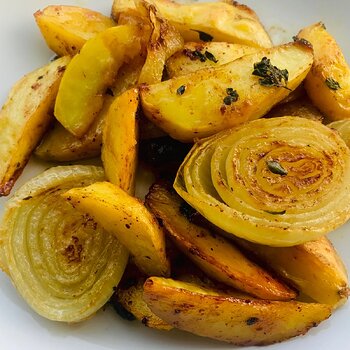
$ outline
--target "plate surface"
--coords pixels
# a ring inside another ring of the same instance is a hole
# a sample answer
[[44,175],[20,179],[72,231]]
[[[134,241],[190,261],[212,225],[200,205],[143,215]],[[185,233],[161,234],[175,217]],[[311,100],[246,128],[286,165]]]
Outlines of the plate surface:
[[[35,314],[17,294],[7,277],[0,271],[0,350],[15,350],[22,349],[31,350],[82,349],[86,350],[119,349],[229,349],[233,346],[197,337],[179,331],[163,332],[148,329],[136,322],[131,323],[122,320],[109,308],[98,313],[93,319],[78,325],[66,325],[48,321]],[[52,4],[52,0],[14,0],[8,1],[0,0],[0,40],[2,47],[0,58],[0,104],[4,103],[8,92],[13,83],[26,73],[46,63],[53,55],[46,47],[35,24],[32,15],[36,10],[44,8],[47,4]],[[347,17],[350,12],[350,2],[346,0],[337,0],[332,2],[327,0],[292,0],[267,0],[261,1],[247,0],[242,2],[254,8],[260,17],[276,43],[288,41],[304,26],[319,21],[323,21],[331,33],[335,36],[342,47],[346,56],[350,62],[349,22]],[[286,342],[267,347],[274,350],[285,350],[306,349],[310,350],[335,349],[348,349],[350,342],[349,322],[350,318],[350,302],[346,306],[336,311],[332,317],[303,337],[295,338]],[[350,238],[349,234],[350,222],[329,236],[350,270]],[[112,0],[57,0],[57,4],[70,4],[91,8],[109,14]],[[19,185],[48,166],[32,160],[17,184]],[[5,199],[0,199],[1,213]]]

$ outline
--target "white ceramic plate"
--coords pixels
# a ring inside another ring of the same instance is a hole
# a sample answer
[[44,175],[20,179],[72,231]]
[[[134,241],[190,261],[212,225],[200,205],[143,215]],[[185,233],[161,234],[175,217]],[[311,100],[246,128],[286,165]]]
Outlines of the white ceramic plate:
[[[99,312],[92,320],[73,326],[47,321],[34,313],[17,294],[6,276],[0,272],[0,350],[33,350],[54,350],[59,349],[72,350],[82,349],[86,350],[117,349],[227,349],[233,346],[186,334],[178,331],[164,332],[148,329],[136,322],[123,321],[110,309]],[[47,63],[52,54],[46,47],[35,24],[32,14],[37,10],[51,4],[53,0],[0,0],[0,41],[2,48],[0,56],[0,105],[4,102],[8,91],[15,81],[28,72]],[[324,21],[328,29],[338,40],[350,62],[349,22],[347,17],[350,12],[350,3],[346,0],[292,0],[247,0],[243,2],[253,7],[260,16],[276,43],[287,41],[302,27],[317,21]],[[285,350],[306,349],[310,350],[335,349],[343,350],[350,348],[350,334],[349,330],[350,308],[349,304],[334,313],[332,317],[306,335],[268,347],[274,350]],[[350,236],[346,234],[350,227],[350,222],[336,232],[331,234],[331,238],[346,264],[350,269]],[[58,4],[69,4],[87,7],[109,14],[112,0],[56,0]],[[20,179],[18,185],[22,183],[48,166],[32,161]],[[6,200],[0,199],[0,208]]]

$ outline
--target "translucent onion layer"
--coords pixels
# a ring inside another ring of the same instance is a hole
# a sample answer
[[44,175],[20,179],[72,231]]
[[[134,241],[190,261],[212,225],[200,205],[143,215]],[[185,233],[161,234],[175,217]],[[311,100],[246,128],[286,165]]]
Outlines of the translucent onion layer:
[[64,199],[59,196],[70,188],[85,186],[105,178],[102,168],[90,166],[65,166],[50,169],[25,184],[7,204],[1,227],[0,236],[2,262],[14,285],[26,301],[37,313],[51,320],[70,322],[77,322],[88,318],[106,303],[113,293],[113,289],[119,282],[128,259],[128,253],[115,237],[108,234],[88,216],[80,214]]
[[219,227],[228,232],[253,242],[274,246],[291,246],[315,239],[333,230],[347,221],[350,216],[350,152],[343,140],[335,132],[318,122],[296,117],[277,118],[256,120],[234,129],[228,130],[198,142],[194,146],[178,171],[174,186],[177,192],[190,204],[209,220]]

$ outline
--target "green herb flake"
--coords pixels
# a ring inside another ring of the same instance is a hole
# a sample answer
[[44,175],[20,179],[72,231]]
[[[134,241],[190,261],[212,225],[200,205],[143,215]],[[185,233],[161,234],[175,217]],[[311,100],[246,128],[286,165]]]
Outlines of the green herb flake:
[[332,90],[333,90],[337,91],[335,90],[341,89],[340,85],[337,81],[332,78],[327,78],[325,81],[326,85]]
[[279,212],[275,211],[265,211],[265,212],[270,214],[273,215],[284,215],[286,212],[286,210],[282,210],[284,211],[277,211]]
[[251,317],[246,320],[246,324],[249,326],[256,324],[258,321],[259,323],[259,318],[255,317]]
[[177,90],[177,92],[176,90],[177,95],[183,95],[186,89],[186,86],[185,85],[181,85]]
[[213,54],[208,51],[205,51],[205,57],[209,60],[215,63],[219,62],[218,61]]
[[205,62],[207,60],[206,56],[199,51],[200,50],[195,50],[194,52],[194,56],[198,57],[198,58],[201,62]]
[[183,54],[192,60],[192,61],[199,60],[202,62],[204,62],[208,59],[206,57],[200,50],[196,49],[197,50],[184,49],[183,52]]
[[270,59],[263,57],[261,61],[254,64],[254,69],[252,75],[260,77],[259,81],[260,85],[268,87],[281,87],[290,90],[287,86],[289,75],[288,70],[284,69],[282,70],[272,65]]
[[238,100],[239,96],[237,92],[237,91],[230,87],[226,89],[227,96],[223,99],[224,104],[226,105],[230,105]]
[[284,176],[288,174],[288,173],[282,166],[278,161],[267,161],[267,166],[270,171],[275,174]]
[[201,31],[197,30],[192,30],[198,33],[199,35],[199,39],[204,42],[211,42],[213,40],[213,36],[211,36],[211,35]]

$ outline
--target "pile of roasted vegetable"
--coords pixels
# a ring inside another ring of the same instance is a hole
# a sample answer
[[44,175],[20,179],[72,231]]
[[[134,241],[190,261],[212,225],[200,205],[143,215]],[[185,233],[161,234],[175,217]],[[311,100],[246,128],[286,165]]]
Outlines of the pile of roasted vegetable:
[[[58,56],[49,64],[23,77],[13,88],[0,113],[1,136],[0,195],[8,195],[32,153],[42,159],[57,162],[68,162],[101,156],[103,167],[88,165],[63,165],[51,168],[22,186],[7,203],[0,229],[0,266],[29,305],[47,319],[72,323],[88,319],[108,301],[127,319],[137,319],[149,327],[168,330],[174,327],[200,335],[240,345],[269,344],[302,334],[326,319],[347,300],[349,292],[346,269],[326,235],[350,219],[350,110],[347,105],[350,98],[350,70],[336,42],[321,22],[302,29],[292,42],[275,47],[253,10],[234,1],[182,5],[164,0],[114,0],[111,18],[87,9],[69,6],[50,6],[35,13],[35,19],[47,44]],[[156,180],[143,201],[135,197],[136,169],[140,162],[153,169]]]

